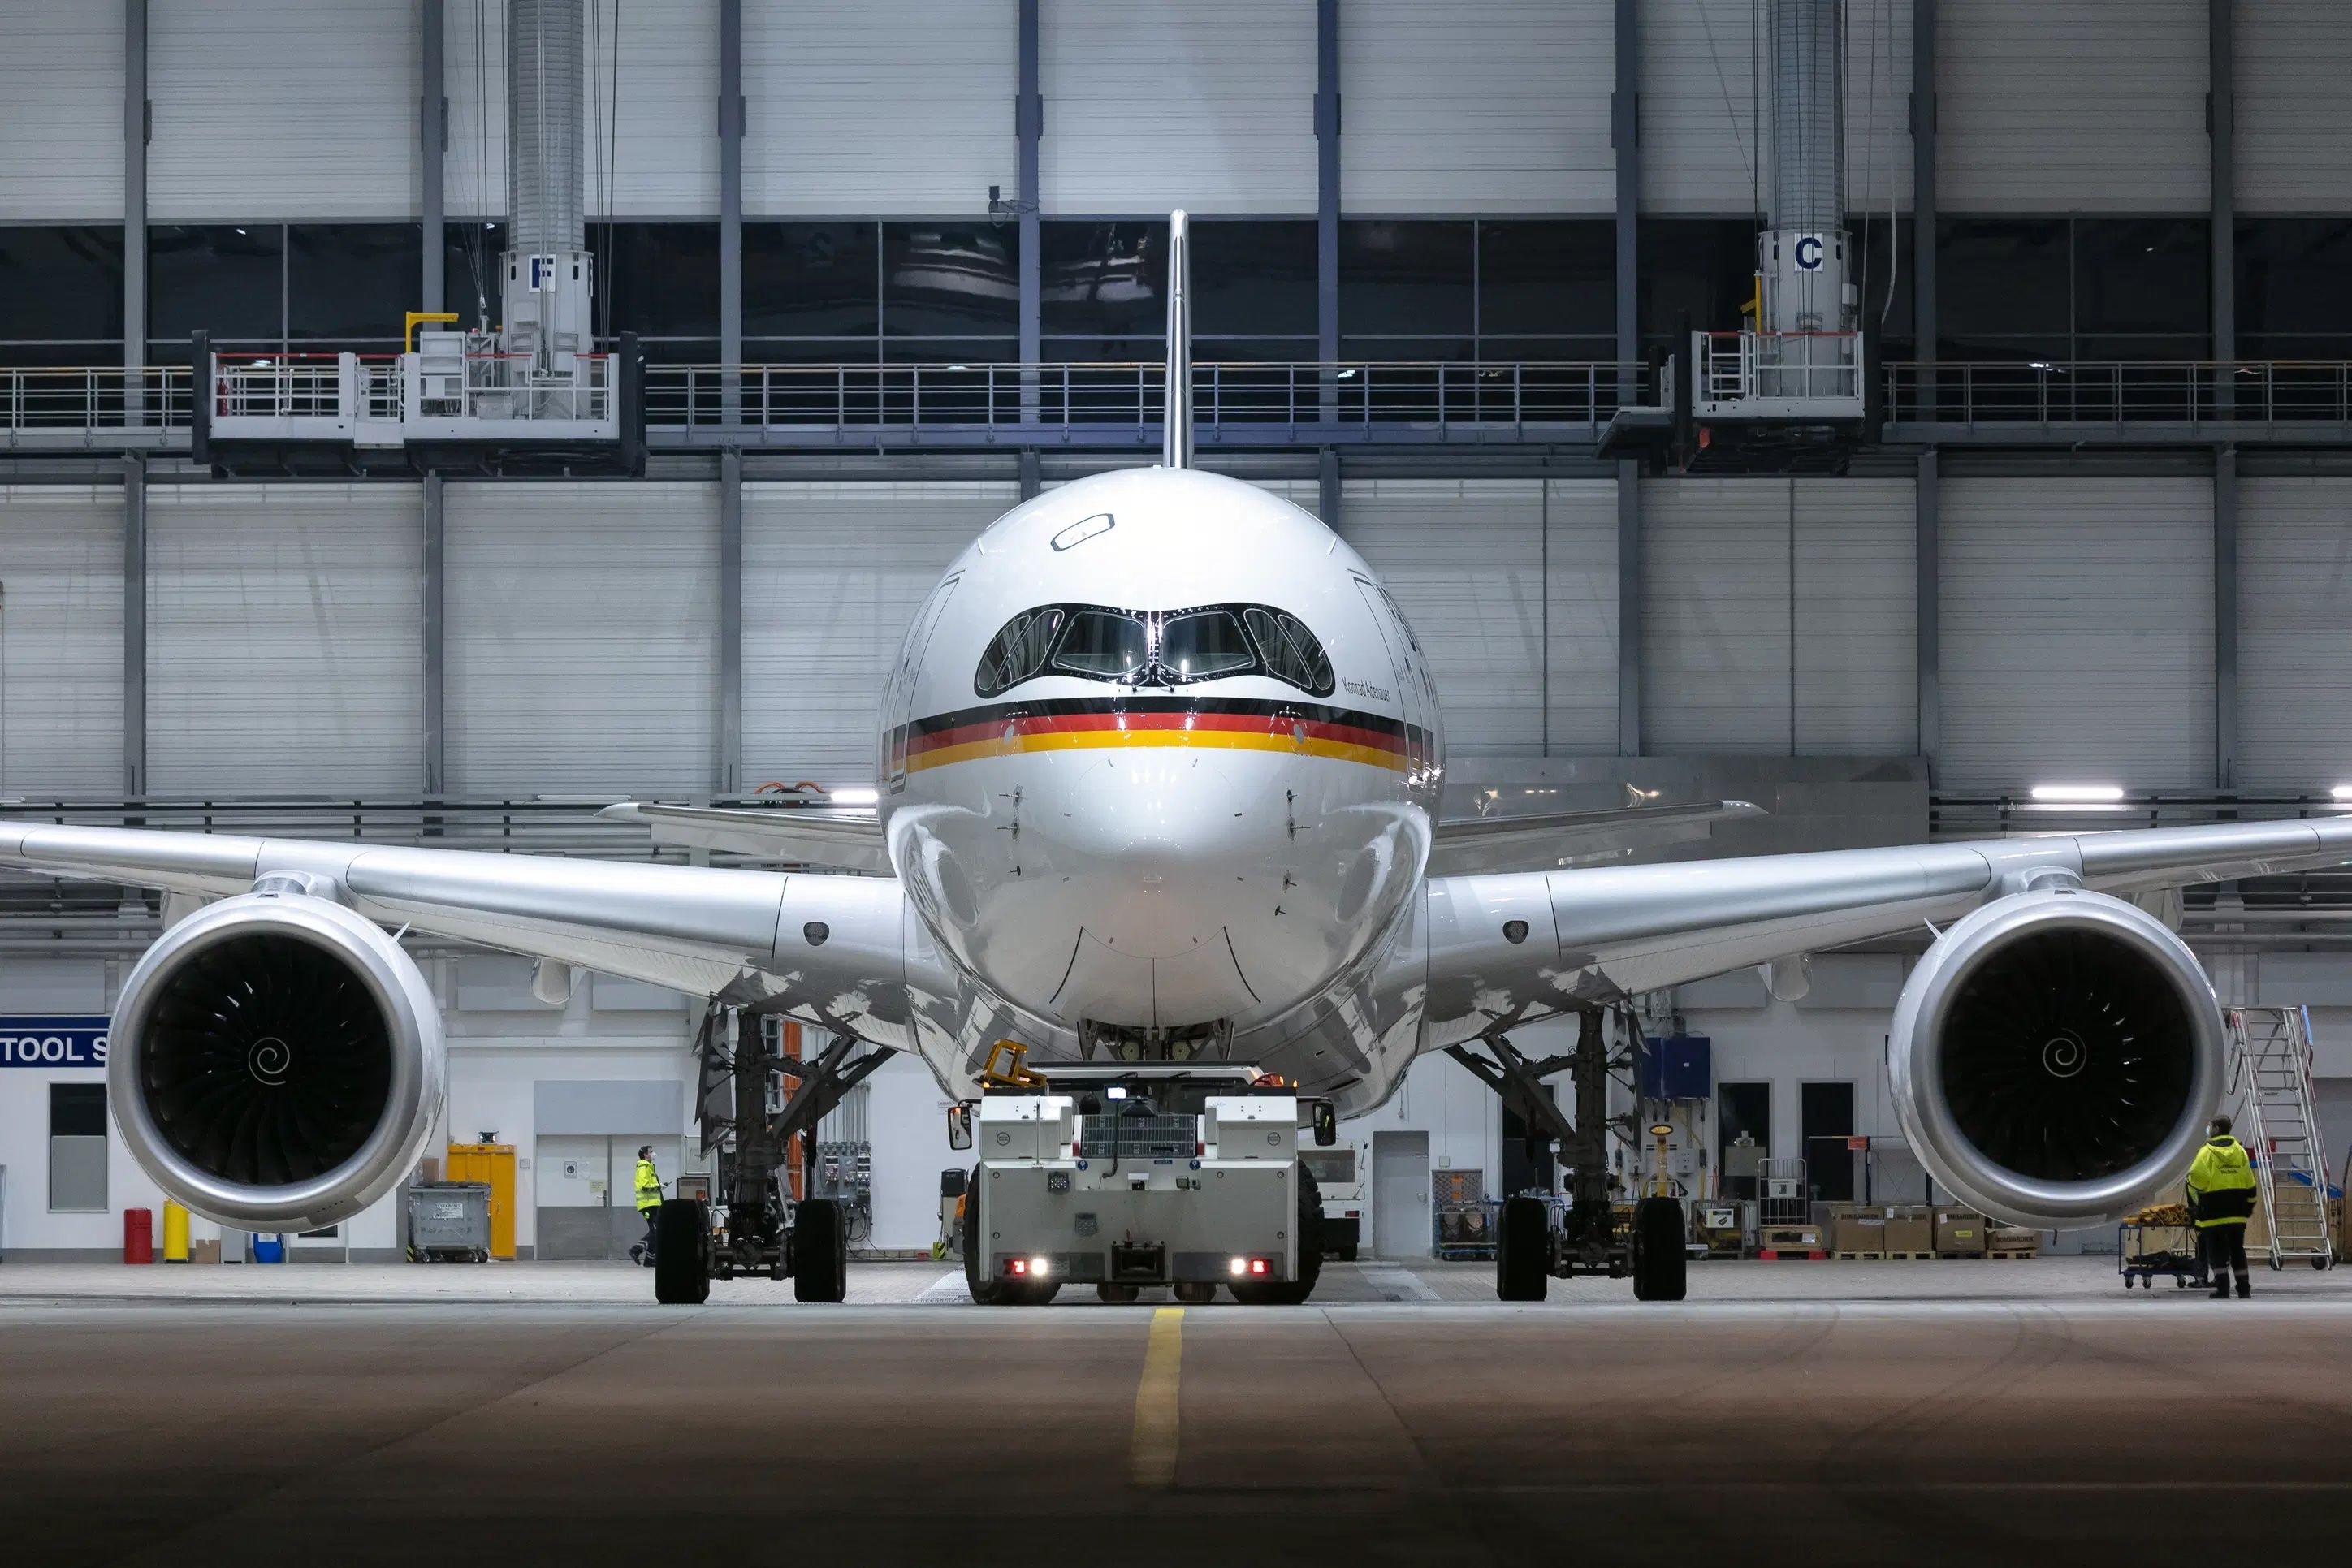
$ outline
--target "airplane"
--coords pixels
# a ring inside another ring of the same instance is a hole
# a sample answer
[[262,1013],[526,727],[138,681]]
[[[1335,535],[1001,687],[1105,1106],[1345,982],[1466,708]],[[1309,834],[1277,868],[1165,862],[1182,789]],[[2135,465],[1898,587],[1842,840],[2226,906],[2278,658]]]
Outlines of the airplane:
[[11,821],[0,824],[0,864],[163,890],[168,926],[124,982],[112,1023],[109,1095],[128,1147],[164,1191],[220,1223],[267,1232],[331,1226],[378,1199],[414,1168],[437,1115],[446,1069],[436,1005],[396,934],[415,931],[659,984],[921,1057],[951,1095],[968,1095],[999,1041],[1024,1042],[1032,1060],[1250,1062],[1350,1116],[1383,1104],[1418,1056],[1714,975],[1923,928],[1935,937],[1904,988],[1891,1030],[1891,1090],[1914,1152],[1945,1189],[1994,1218],[2046,1228],[2102,1222],[2179,1179],[2223,1092],[2225,1028],[2209,980],[2186,945],[2133,896],[2181,884],[2352,862],[2352,821],[2296,820],[1644,864],[1589,864],[1590,853],[1751,813],[1738,801],[1455,822],[1441,817],[1444,729],[1427,655],[1377,572],[1315,517],[1260,489],[1193,466],[1184,214],[1171,218],[1168,402],[1160,464],[1076,480],[1006,512],[950,564],[915,616],[880,690],[876,809],[860,815],[625,802],[612,810],[664,839],[838,870],[782,873]]

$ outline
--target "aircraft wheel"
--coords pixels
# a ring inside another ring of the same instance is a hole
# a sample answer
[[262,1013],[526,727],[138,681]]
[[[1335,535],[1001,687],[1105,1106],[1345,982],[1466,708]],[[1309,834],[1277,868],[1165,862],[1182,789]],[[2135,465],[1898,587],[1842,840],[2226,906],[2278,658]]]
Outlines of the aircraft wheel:
[[1520,1195],[1504,1200],[1496,1227],[1496,1288],[1499,1300],[1508,1301],[1542,1301],[1548,1292],[1549,1240],[1548,1207],[1539,1198]]
[[1654,1197],[1642,1199],[1635,1209],[1633,1253],[1633,1270],[1637,1301],[1682,1301],[1686,1294],[1687,1256],[1685,1248],[1685,1220],[1679,1202],[1670,1197]]
[[792,1243],[795,1301],[803,1302],[835,1303],[845,1300],[846,1276],[846,1240],[842,1205],[828,1199],[810,1199],[798,1205]]
[[658,1209],[654,1265],[656,1301],[665,1304],[702,1304],[709,1295],[712,1257],[706,1205],[696,1199],[666,1199]]

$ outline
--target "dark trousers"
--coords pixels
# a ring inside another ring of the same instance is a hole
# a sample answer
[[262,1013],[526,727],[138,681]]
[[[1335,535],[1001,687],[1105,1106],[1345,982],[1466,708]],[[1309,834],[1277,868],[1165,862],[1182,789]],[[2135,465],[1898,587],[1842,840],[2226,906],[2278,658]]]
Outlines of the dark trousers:
[[[639,1210],[646,1228],[643,1244],[646,1257],[652,1257],[656,1250],[659,1208],[653,1207]],[[2242,1249],[2241,1254],[2241,1268],[2242,1273]]]
[[2224,1223],[2200,1228],[2200,1239],[2210,1281],[2217,1290],[2227,1288],[2227,1272],[2233,1272],[2241,1291],[2250,1290],[2249,1269],[2244,1243],[2246,1228],[2244,1223]]

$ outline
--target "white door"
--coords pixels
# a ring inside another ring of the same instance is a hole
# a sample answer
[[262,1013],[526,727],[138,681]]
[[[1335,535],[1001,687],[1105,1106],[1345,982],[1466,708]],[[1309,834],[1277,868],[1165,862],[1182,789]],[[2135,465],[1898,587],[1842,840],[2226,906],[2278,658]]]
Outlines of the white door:
[[1375,1255],[1383,1259],[1418,1259],[1431,1256],[1433,1241],[1428,1134],[1424,1132],[1376,1132],[1373,1136],[1373,1207]]

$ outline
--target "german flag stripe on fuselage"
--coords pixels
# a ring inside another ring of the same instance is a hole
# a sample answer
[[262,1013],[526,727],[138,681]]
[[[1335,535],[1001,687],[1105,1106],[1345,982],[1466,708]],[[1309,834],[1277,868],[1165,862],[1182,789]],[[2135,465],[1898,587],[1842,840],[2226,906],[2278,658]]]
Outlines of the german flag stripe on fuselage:
[[[903,727],[907,770],[912,772],[976,758],[1043,751],[1147,747],[1248,749],[1323,757],[1404,771],[1409,768],[1408,728],[1401,720],[1360,710],[1277,700],[1202,696],[1195,698],[1122,697],[1055,699],[992,705],[921,719]],[[1411,739],[1425,747],[1426,732],[1412,732]]]

